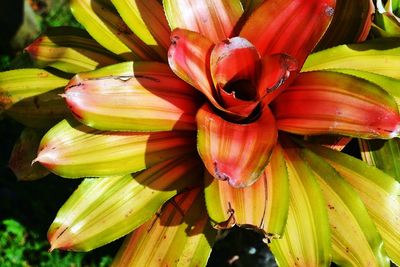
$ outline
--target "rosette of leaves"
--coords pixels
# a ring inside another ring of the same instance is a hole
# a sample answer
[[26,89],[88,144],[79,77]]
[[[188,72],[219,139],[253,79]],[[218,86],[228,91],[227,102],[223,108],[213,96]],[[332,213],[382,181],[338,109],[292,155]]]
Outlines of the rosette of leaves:
[[[39,152],[33,162],[64,178],[85,178],[66,203],[62,206],[48,232],[51,249],[87,251],[129,234],[112,266],[198,266],[206,264],[217,230],[238,226],[256,229],[263,234],[280,266],[327,266],[333,263],[346,266],[390,266],[390,261],[400,265],[400,198],[400,183],[392,175],[340,151],[349,137],[389,140],[398,138],[400,121],[398,106],[399,72],[399,38],[366,41],[374,8],[372,1],[296,0],[241,1],[237,0],[145,0],[71,0],[72,13],[85,29],[58,28],[40,37],[26,49],[38,68],[13,70],[0,74],[1,101],[5,113],[31,128],[51,128],[37,144]],[[311,54],[318,44],[319,52]]]

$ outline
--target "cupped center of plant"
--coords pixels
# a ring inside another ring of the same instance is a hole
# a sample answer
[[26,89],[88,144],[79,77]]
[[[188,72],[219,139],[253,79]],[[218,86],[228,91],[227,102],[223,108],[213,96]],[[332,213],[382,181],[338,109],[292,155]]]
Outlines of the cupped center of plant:
[[257,94],[256,87],[254,86],[252,81],[244,79],[239,79],[241,80],[232,81],[226,84],[224,88],[223,89],[224,91],[230,94],[234,94],[234,96],[238,99],[245,101],[251,101],[257,98]]

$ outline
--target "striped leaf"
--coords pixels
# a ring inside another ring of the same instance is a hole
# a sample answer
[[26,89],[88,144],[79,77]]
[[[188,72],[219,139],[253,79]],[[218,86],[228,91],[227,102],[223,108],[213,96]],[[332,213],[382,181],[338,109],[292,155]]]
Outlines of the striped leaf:
[[311,151],[303,149],[301,155],[310,165],[313,170],[316,174],[327,204],[328,215],[332,237],[332,259],[338,266],[389,266],[390,261],[385,252],[383,246],[383,242],[361,199],[353,188],[327,163]]
[[[252,43],[257,49],[261,56],[269,55],[277,53],[285,53],[295,58],[300,66],[302,66],[306,58],[311,52],[325,32],[329,25],[333,17],[335,10],[336,0],[298,0],[294,1],[278,0],[273,1],[264,1],[251,15],[242,28],[239,35]],[[301,32],[301,35],[296,33]]]
[[190,191],[181,194],[177,196],[169,202],[161,209],[160,214],[155,216],[145,224],[128,236],[113,262],[111,266],[115,267],[138,266],[206,266],[216,234],[216,231],[211,228],[204,205],[203,195],[199,187]]
[[70,4],[71,10],[77,21],[81,23],[92,37],[105,48],[127,60],[160,60],[159,56],[138,37],[132,32],[118,14],[112,5],[108,1],[96,0],[70,0]]
[[326,203],[317,180],[310,167],[301,158],[298,150],[292,142],[285,137],[279,138],[283,147],[285,158],[287,164],[289,177],[289,208],[287,222],[284,233],[280,239],[272,239],[270,246],[279,265],[284,266],[329,266],[331,259],[331,244],[328,217],[326,207]]
[[383,89],[387,92],[393,97],[399,107],[400,105],[400,90],[397,89],[400,87],[400,80],[386,76],[369,72],[352,69],[333,69],[329,71],[333,71],[342,73],[358,77],[366,80],[377,85]]
[[347,1],[348,0],[337,0],[335,12],[331,23],[327,31],[319,42],[315,50],[320,50],[339,45],[364,41],[367,37],[371,27],[374,13],[374,4],[372,0]]
[[61,176],[69,178],[108,176],[113,175],[123,175],[139,171],[147,168],[157,163],[173,157],[180,156],[192,152],[195,148],[195,137],[193,133],[176,131],[168,132],[146,133],[108,132],[96,130],[80,124],[74,121],[63,120],[49,131],[43,138],[40,145],[38,155],[35,161],[39,162],[53,172]]
[[70,73],[75,73],[93,70],[99,67],[117,63],[119,60],[116,55],[112,54],[101,46],[94,40],[83,30],[70,27],[58,27],[56,28],[51,28],[46,34],[39,37],[24,50],[28,53],[36,65],[41,68],[48,66]]
[[263,174],[264,170],[268,163],[277,138],[277,132],[274,119],[269,109],[265,108],[259,118],[251,123],[245,124],[238,124],[227,121],[214,112],[208,104],[204,104],[197,113],[196,118],[198,130],[197,141],[197,148],[200,156],[210,174],[217,179],[229,182],[230,185],[239,188],[251,185]]
[[[175,75],[166,64],[154,62],[126,62],[108,67],[104,70],[89,72],[82,75],[76,75],[69,83],[63,96],[74,115],[83,123],[96,129],[116,131],[145,131],[196,130],[195,117],[199,104],[199,94],[190,86]],[[98,72],[102,73],[103,77],[98,77]]]
[[14,104],[24,99],[36,96],[58,88],[63,87],[68,83],[68,80],[41,69],[19,69],[2,72],[0,72],[0,112],[11,107]]
[[163,0],[164,9],[171,29],[179,28],[197,32],[206,37],[214,43],[218,43],[232,36],[234,32],[236,24],[239,20],[243,12],[243,8],[241,4],[240,0]]
[[156,213],[163,203],[187,187],[198,184],[202,175],[202,167],[197,157],[192,155],[173,159],[162,162],[142,172],[131,175],[100,178],[88,178],[84,180],[59,211],[48,232],[48,237],[51,244],[51,250],[58,248],[77,251],[87,251],[103,245],[123,236],[142,225]]
[[243,188],[235,188],[231,186],[226,182],[215,179],[210,174],[206,173],[205,182],[205,195],[207,211],[212,221],[218,229],[231,227],[235,224],[241,226],[262,229],[267,236],[274,237],[279,237],[283,232],[286,223],[289,195],[287,172],[281,148],[278,144],[272,153],[271,160],[264,173],[253,185]]
[[376,168],[368,165],[364,162],[348,155],[325,148],[319,146],[309,145],[309,148],[323,158],[336,169],[339,173],[355,190],[359,194],[376,226],[384,242],[385,249],[391,260],[398,265],[400,265],[400,253],[398,249],[400,246],[400,217],[397,215],[400,214],[400,183],[390,176]]
[[399,135],[400,125],[400,117],[397,105],[393,98],[385,91],[374,84],[352,76],[326,71],[314,71],[300,74],[290,86],[274,100],[273,105],[274,114],[277,122],[278,129],[293,133],[305,135],[338,134],[357,137],[390,139]]
[[137,35],[145,44],[153,49],[161,58],[166,59],[167,57],[167,49],[170,44],[170,30],[162,5],[156,0],[137,1],[125,0],[110,0],[118,11],[124,21],[133,33]]
[[368,41],[360,44],[342,45],[312,54],[308,57],[302,69],[303,72],[315,70],[338,69],[352,69],[371,72],[377,74],[388,76],[396,79],[400,79],[400,73],[398,70],[400,67],[400,38],[382,38]]

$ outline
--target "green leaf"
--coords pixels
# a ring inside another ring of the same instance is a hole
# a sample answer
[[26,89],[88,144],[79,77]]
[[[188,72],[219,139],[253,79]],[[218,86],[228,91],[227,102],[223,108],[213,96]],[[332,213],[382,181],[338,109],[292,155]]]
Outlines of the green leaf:
[[316,174],[327,204],[328,216],[331,229],[332,239],[332,249],[333,262],[340,266],[389,266],[390,261],[385,252],[383,246],[383,242],[362,201],[355,190],[327,163],[316,154],[306,149],[302,149],[301,154],[302,158],[305,159]]
[[127,234],[144,223],[159,210],[162,204],[176,194],[189,186],[197,185],[201,181],[202,171],[201,163],[195,155],[171,159],[158,164],[142,172],[132,175],[85,179],[59,211],[48,233],[49,240],[53,249],[57,248],[80,251],[86,251],[101,246]]
[[368,163],[369,165],[374,166],[382,170],[386,173],[390,175],[400,182],[400,164],[399,166],[400,158],[400,144],[398,139],[393,139],[385,141],[383,140],[363,140],[359,140],[361,151],[361,155],[364,161]]
[[377,12],[375,15],[375,23],[373,28],[372,29],[373,34],[378,36],[385,37],[400,37],[400,22],[398,17],[397,17],[393,14],[389,12],[385,12],[383,13]]
[[112,266],[116,267],[135,266],[206,266],[216,234],[216,231],[211,228],[204,205],[203,195],[200,188],[196,188],[190,191],[185,192],[177,196],[169,202],[161,209],[160,214],[155,216],[145,224],[138,229],[126,239],[122,247],[115,258]]
[[379,232],[384,242],[384,246],[387,253],[393,262],[400,266],[400,253],[399,249],[400,245],[400,184],[393,178],[377,168],[368,165],[364,162],[348,155],[318,146],[311,145],[307,145],[308,148],[322,157],[339,172],[342,177],[357,191],[365,205]]
[[342,69],[352,69],[366,71],[398,79],[400,78],[400,73],[398,70],[400,67],[400,38],[384,38],[382,39],[374,39],[360,44],[342,45],[321,51],[310,55],[307,59],[302,69],[303,72],[315,70]]
[[285,136],[280,139],[283,148],[289,176],[289,209],[286,227],[285,231],[280,239],[272,239],[270,246],[274,254],[277,261],[280,266],[329,266],[331,259],[331,244],[328,217],[325,201],[315,176],[310,168],[301,158],[298,150],[292,142]]
[[185,131],[158,132],[154,133],[139,132],[108,132],[96,130],[83,125],[71,120],[63,120],[49,131],[43,138],[40,145],[38,156],[35,161],[39,162],[53,172],[61,176],[69,178],[108,176],[111,175],[122,175],[131,173],[145,169],[157,163],[173,157],[180,156],[192,152],[196,149],[195,144],[195,137],[193,133]]

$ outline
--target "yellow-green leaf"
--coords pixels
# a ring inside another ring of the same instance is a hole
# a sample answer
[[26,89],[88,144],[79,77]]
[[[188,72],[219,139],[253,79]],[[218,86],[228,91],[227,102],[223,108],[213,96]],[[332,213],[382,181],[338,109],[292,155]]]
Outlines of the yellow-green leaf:
[[18,69],[2,72],[0,74],[0,112],[11,107],[14,104],[26,98],[33,97],[58,88],[63,87],[68,83],[68,80],[62,77],[53,74],[47,71],[40,69]]
[[138,37],[132,32],[118,14],[112,5],[108,1],[94,0],[70,0],[70,4],[71,10],[76,19],[82,24],[92,37],[108,50],[122,57],[127,60],[144,60],[159,59],[159,56]]
[[400,79],[400,73],[398,70],[400,67],[400,38],[384,38],[382,39],[376,39],[358,44],[342,45],[321,51],[310,55],[307,59],[302,69],[303,72],[307,71],[318,70],[336,69],[341,68],[360,70],[391,77],[396,79]]
[[79,251],[87,251],[103,245],[127,234],[144,223],[159,210],[162,204],[176,194],[189,186],[197,185],[202,175],[202,167],[196,155],[191,155],[162,162],[142,172],[131,175],[100,178],[86,178],[58,212],[56,217],[48,232],[48,236],[52,250],[56,248]]
[[70,178],[108,176],[113,175],[122,175],[131,173],[145,169],[157,163],[173,157],[184,155],[195,150],[195,137],[192,132],[180,131],[150,133],[126,132],[108,132],[96,130],[83,125],[71,120],[63,120],[49,131],[43,138],[40,145],[38,156],[35,160],[39,162],[53,172],[61,176]]
[[36,39],[33,43],[28,46],[25,50],[30,56],[36,65],[41,68],[48,66],[70,73],[75,73],[93,70],[99,67],[114,64],[119,61],[118,57],[105,49],[94,40],[83,30],[70,27],[59,27],[55,28],[52,28],[45,34]]
[[150,47],[162,58],[166,60],[167,58],[167,49],[170,44],[170,29],[164,13],[163,6],[156,0],[137,1],[127,0],[111,0],[114,6],[115,6],[122,18],[129,27],[144,43]]
[[390,176],[377,168],[368,165],[364,162],[348,155],[325,148],[319,146],[309,145],[310,149],[322,157],[337,170],[340,174],[355,190],[359,194],[376,226],[384,242],[384,246],[387,253],[393,262],[400,266],[400,253],[399,249],[400,245],[400,183]]
[[277,261],[280,266],[329,266],[331,259],[331,245],[329,225],[326,204],[319,185],[310,167],[301,158],[298,150],[293,143],[285,137],[280,139],[283,148],[289,176],[289,208],[287,222],[284,233],[280,239],[272,239],[270,246],[274,254]]
[[328,216],[331,229],[332,239],[332,249],[333,262],[340,266],[389,266],[390,261],[384,250],[382,240],[362,201],[355,190],[327,163],[315,154],[309,150],[303,148],[301,155],[309,164],[317,176],[319,183],[327,204]]
[[177,196],[169,202],[161,209],[160,214],[155,216],[145,224],[128,236],[113,262],[112,267],[142,266],[206,266],[216,234],[216,231],[211,228],[204,205],[203,195],[200,188],[196,188],[190,191],[185,192]]

